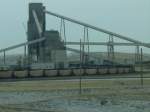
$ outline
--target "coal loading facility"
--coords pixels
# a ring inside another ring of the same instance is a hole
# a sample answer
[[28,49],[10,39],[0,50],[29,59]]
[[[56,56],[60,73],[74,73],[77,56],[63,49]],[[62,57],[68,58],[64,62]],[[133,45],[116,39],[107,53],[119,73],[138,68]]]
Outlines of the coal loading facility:
[[[33,74],[40,74],[36,76],[51,76],[66,75],[68,76],[77,74],[82,71],[84,72],[82,74],[88,75],[103,74],[109,74],[126,73],[135,72],[135,64],[138,63],[140,64],[141,58],[140,49],[141,45],[143,47],[150,48],[149,44],[115,33],[112,32],[77,20],[55,13],[46,10],[46,7],[41,3],[29,3],[29,10],[27,26],[27,42],[23,43],[0,50],[1,53],[4,53],[0,69],[1,67],[2,75],[6,72],[12,75],[10,76],[15,76],[15,73],[19,71],[26,75],[22,77],[30,76]],[[73,41],[71,42],[66,40],[66,24],[65,26],[66,21],[83,27],[83,37],[77,42]],[[122,60],[117,57],[117,53],[115,51],[115,46],[131,46],[136,47],[136,51],[134,59],[122,59]],[[14,64],[8,64],[6,59],[7,51],[15,49],[20,47],[24,47],[24,51],[23,58],[18,62]],[[46,28],[47,21],[46,20],[46,15],[54,16],[61,20],[60,30],[52,30]],[[108,35],[108,42],[90,42],[89,37],[90,30],[94,30],[104,34]],[[100,56],[93,51],[90,50],[90,46],[107,46],[107,52]],[[128,43],[114,42],[114,38],[118,38],[130,42]],[[69,47],[72,45],[78,46],[79,49]],[[76,55],[71,56],[68,52],[72,52]],[[62,28],[63,30],[63,36],[62,33]],[[44,75],[47,73],[49,75]]]

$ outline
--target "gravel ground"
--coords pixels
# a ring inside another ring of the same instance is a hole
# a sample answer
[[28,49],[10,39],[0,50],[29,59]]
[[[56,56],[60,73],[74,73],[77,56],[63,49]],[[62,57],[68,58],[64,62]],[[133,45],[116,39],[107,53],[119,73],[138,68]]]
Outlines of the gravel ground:
[[139,79],[122,79],[96,80],[92,80],[88,79],[82,81],[82,94],[79,94],[79,80],[46,80],[28,81],[6,82],[0,82],[0,112],[150,112],[150,79],[144,79],[144,86],[142,87],[140,83]]
[[[61,90],[57,91],[47,91],[43,92],[39,91],[25,92],[0,92],[0,110],[3,110],[3,112],[150,112],[150,101],[146,100],[134,100],[123,98],[118,97],[108,96],[90,95],[80,95],[78,94],[78,90]],[[88,89],[83,91],[84,93],[88,93],[87,92],[91,94],[95,91],[98,91],[93,89],[92,90]]]

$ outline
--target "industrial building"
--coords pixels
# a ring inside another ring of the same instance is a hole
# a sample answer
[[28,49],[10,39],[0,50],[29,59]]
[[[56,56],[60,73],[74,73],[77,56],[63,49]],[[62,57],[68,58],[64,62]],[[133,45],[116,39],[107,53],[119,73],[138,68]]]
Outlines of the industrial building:
[[41,38],[45,37],[45,40],[39,43],[33,44],[28,46],[28,54],[30,59],[30,63],[34,63],[32,64],[39,63],[37,64],[48,63],[55,64],[55,66],[65,67],[64,66],[66,61],[67,55],[64,43],[62,40],[58,31],[50,30],[46,30],[46,16],[44,12],[45,8],[42,3],[30,3],[29,6],[29,12],[28,29],[28,33],[27,31],[28,37],[28,41],[32,41]]

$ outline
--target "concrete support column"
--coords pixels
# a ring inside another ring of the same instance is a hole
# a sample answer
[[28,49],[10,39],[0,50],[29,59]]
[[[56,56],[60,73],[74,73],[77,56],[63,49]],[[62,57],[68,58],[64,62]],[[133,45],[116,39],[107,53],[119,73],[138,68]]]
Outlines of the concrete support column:
[[45,47],[44,42],[42,42],[40,43],[39,54],[39,62],[45,62]]

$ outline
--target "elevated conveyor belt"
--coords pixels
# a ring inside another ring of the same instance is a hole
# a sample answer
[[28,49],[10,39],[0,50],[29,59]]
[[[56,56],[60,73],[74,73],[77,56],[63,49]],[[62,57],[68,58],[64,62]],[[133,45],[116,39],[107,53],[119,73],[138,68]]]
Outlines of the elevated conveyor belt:
[[88,24],[74,19],[60,15],[61,14],[58,14],[48,11],[45,10],[44,12],[48,14],[59,18],[64,19],[71,22],[84,26],[95,30],[100,32],[104,32],[103,33],[111,35],[119,38],[125,40],[136,44],[140,46],[144,46],[145,47],[150,48],[150,44],[146,44],[142,42],[128,37],[115,33],[101,28]]

